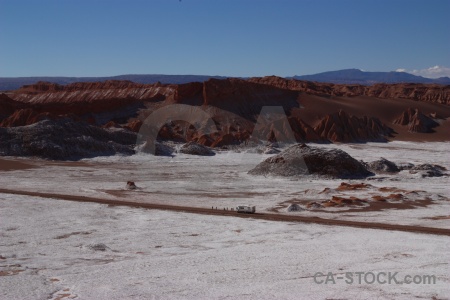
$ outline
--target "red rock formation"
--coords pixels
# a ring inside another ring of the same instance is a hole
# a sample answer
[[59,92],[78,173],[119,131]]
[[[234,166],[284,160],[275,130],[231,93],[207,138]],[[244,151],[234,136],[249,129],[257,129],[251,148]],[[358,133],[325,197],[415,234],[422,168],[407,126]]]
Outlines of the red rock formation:
[[297,142],[301,143],[302,142],[316,142],[320,143],[323,142],[327,142],[327,140],[323,138],[310,126],[306,123],[301,120],[301,119],[294,117],[290,117],[289,116],[288,121],[294,133]]
[[320,83],[307,81],[303,81],[291,79],[287,79],[275,76],[269,76],[260,78],[258,77],[249,79],[250,82],[274,86],[279,88],[309,93],[309,94],[320,95],[343,96],[355,96],[360,95],[364,93],[364,86],[358,85],[339,85],[327,83]]
[[159,84],[149,85],[138,84],[127,81],[106,81],[104,82],[80,83],[75,83],[64,86],[41,82],[36,85],[26,86],[12,93],[10,97],[16,101],[32,105],[34,109],[41,111],[45,111],[57,114],[63,114],[69,112],[79,115],[90,113],[100,113],[118,110],[125,110],[126,107],[135,106],[142,106],[142,101],[160,101],[173,96],[176,87],[170,86],[163,86]]
[[[328,139],[341,142],[383,140],[390,130],[377,119],[366,117],[360,118],[337,114],[328,116],[314,129],[300,119],[300,117],[313,124],[325,114],[340,109],[334,107],[326,112],[320,112],[321,106],[309,108],[311,112],[298,113],[299,97],[308,97],[303,93],[325,96],[327,101],[330,96],[356,96],[361,95],[384,98],[407,98],[430,102],[447,103],[449,86],[413,84],[361,86],[357,85],[341,85],[292,80],[272,76],[261,78],[252,78],[248,80],[234,79],[219,80],[211,79],[202,83],[196,82],[178,85],[150,84],[138,84],[128,81],[116,81],[73,83],[66,86],[43,82],[25,86],[7,95],[0,93],[0,126],[17,126],[34,123],[47,116],[58,118],[70,114],[70,119],[83,120],[91,124],[112,127],[119,126],[116,122],[133,131],[138,132],[144,119],[160,107],[174,103],[193,105],[204,109],[216,123],[218,130],[216,134],[205,134],[183,124],[175,122],[159,133],[159,138],[194,141],[204,145],[220,147],[229,144],[238,144],[249,140],[250,134],[254,130],[255,122],[263,106],[282,106],[288,116],[288,124],[268,123],[259,129],[263,134],[261,139],[277,140],[287,137],[289,128],[293,130],[294,138],[299,142],[322,142]],[[423,116],[419,114],[413,121],[408,121],[411,131],[423,132],[427,126]],[[447,117],[445,109],[442,116]],[[315,100],[319,97],[309,97]],[[336,105],[337,100],[330,105]]]
[[0,120],[4,119],[3,118],[8,116],[15,112],[18,109],[25,108],[26,106],[25,104],[15,101],[2,92],[0,95]]
[[269,85],[284,89],[304,92],[316,95],[345,96],[368,96],[380,98],[393,99],[402,98],[444,104],[450,104],[450,85],[424,84],[403,83],[399,84],[376,84],[371,86],[355,85],[348,85],[325,83],[310,82],[291,79],[287,79],[273,76],[258,78],[249,78],[250,82]]
[[230,78],[225,80],[211,79],[203,83],[203,105],[216,107],[236,114],[249,120],[255,121],[263,106],[281,106],[288,112],[295,107],[300,107],[297,101],[298,93],[280,88],[239,79]]
[[184,136],[180,132],[175,129],[175,123],[170,123],[172,124],[167,124],[162,127],[159,131],[158,135],[158,139],[165,140],[181,141],[185,142],[186,140]]
[[128,124],[123,127],[126,128],[134,132],[139,132],[140,129],[143,123],[143,122],[139,120],[135,120],[128,123]]
[[174,93],[173,100],[175,103],[179,103],[193,105],[203,105],[203,83],[197,82],[192,82],[194,83],[181,84],[177,86]]
[[354,116],[350,116],[342,110],[337,113],[325,116],[321,121],[314,129],[322,138],[326,138],[333,142],[344,142],[342,143],[353,142],[382,141],[387,141],[387,137],[390,136],[393,130],[382,123],[381,123],[379,119],[365,116],[361,118]]
[[53,92],[63,90],[64,87],[58,84],[49,82],[40,81],[36,83],[31,85],[25,85],[18,90],[16,91],[20,93],[36,94],[40,92]]
[[433,132],[433,128],[439,125],[439,124],[429,117],[420,112],[418,109],[413,109],[409,108],[400,115],[393,123],[405,126],[408,126],[408,131],[413,132],[424,133],[428,133]]
[[109,122],[102,126],[102,128],[122,128],[122,126],[121,126],[114,121],[109,121]]
[[195,139],[195,141],[199,144],[210,147],[214,141],[210,136],[206,135],[201,135],[201,136]]
[[227,133],[217,138],[211,145],[211,147],[220,147],[228,145],[231,145],[240,144],[240,142],[233,134],[229,133]]
[[[328,142],[327,139],[322,137],[315,132],[313,128],[299,118],[297,117],[287,117],[289,118],[284,118],[271,122],[267,124],[258,124],[254,129],[252,136],[256,136],[260,139],[264,139],[270,142],[296,142],[300,143],[309,142],[315,142],[319,143]],[[292,133],[295,140],[290,140],[292,137]]]
[[0,127],[10,127],[23,126],[33,124],[47,118],[54,119],[57,117],[49,113],[39,113],[29,108],[27,109],[20,109],[16,111],[7,118],[0,122]]
[[450,105],[450,85],[424,84],[403,83],[401,84],[377,84],[366,87],[364,95],[382,98],[396,99],[400,98],[416,100]]

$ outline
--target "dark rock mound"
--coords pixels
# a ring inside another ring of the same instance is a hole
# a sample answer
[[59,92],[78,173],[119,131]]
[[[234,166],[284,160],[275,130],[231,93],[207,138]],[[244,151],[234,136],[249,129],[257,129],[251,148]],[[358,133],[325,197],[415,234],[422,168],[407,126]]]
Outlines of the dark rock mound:
[[311,202],[309,203],[305,206],[309,209],[319,209],[324,207],[323,205],[317,202]]
[[371,162],[366,164],[367,169],[368,169],[373,172],[378,173],[378,172],[385,173],[396,173],[400,171],[396,164],[384,158],[380,158],[379,160]]
[[137,189],[137,187],[133,181],[128,181],[126,185],[126,189],[132,190]]
[[287,208],[287,212],[295,212],[304,211],[304,210],[300,205],[293,203],[294,204],[290,204]]
[[396,166],[398,167],[400,171],[407,170],[411,170],[414,166],[414,164],[410,163],[400,163]]
[[431,164],[422,164],[412,167],[409,172],[412,174],[420,173],[422,177],[440,177],[445,175],[447,174],[443,172],[446,171],[446,168],[439,165]]
[[90,250],[97,251],[105,251],[110,250],[110,248],[104,244],[102,243],[97,243],[99,244],[94,244],[88,245],[88,247]]
[[9,128],[0,128],[0,155],[5,156],[35,156],[43,158],[58,160],[71,160],[97,156],[113,155],[118,154],[130,155],[134,153],[133,146],[136,141],[136,134],[122,129],[105,129],[78,122],[75,122],[69,119],[62,119],[58,120],[44,120],[32,125]]
[[180,148],[179,152],[181,153],[193,155],[206,156],[213,156],[216,154],[211,149],[207,147],[191,141],[185,144]]
[[366,169],[364,165],[342,150],[336,149],[328,149],[313,147],[309,147],[304,144],[292,146],[275,156],[269,158],[259,164],[253,169],[247,172],[252,175],[271,175],[291,177],[313,174],[330,178],[339,178],[343,179],[352,178],[365,178],[374,174]]
[[141,148],[140,146],[139,152],[150,154],[152,154],[156,156],[173,156],[175,149],[172,147],[156,141],[153,148],[150,146],[152,142],[146,142]]

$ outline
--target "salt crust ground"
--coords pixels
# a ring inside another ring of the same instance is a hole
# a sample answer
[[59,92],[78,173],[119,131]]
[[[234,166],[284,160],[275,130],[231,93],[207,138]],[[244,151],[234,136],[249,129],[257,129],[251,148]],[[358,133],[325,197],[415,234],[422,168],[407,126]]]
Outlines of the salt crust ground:
[[[335,188],[343,181],[317,179],[295,180],[280,178],[251,176],[246,173],[262,160],[270,156],[251,153],[237,153],[229,151],[220,153],[212,157],[202,157],[180,154],[173,157],[156,157],[149,155],[136,155],[129,157],[102,157],[84,160],[80,163],[57,163],[31,159],[19,159],[42,167],[32,169],[0,172],[0,187],[29,191],[82,195],[106,198],[124,198],[129,201],[150,202],[186,206],[230,208],[240,204],[249,204],[256,205],[258,211],[268,213],[279,203],[293,199],[320,200],[323,195],[317,194],[326,187]],[[413,209],[342,213],[328,213],[341,210],[328,207],[327,212],[311,211],[301,211],[303,215],[362,221],[446,228],[450,228],[450,218],[430,219],[436,217],[448,217],[450,213],[450,200],[449,177],[431,178],[422,178],[417,174],[410,174],[407,170],[395,175],[380,175],[367,181],[344,181],[353,183],[364,182],[380,187],[395,187],[408,190],[425,190],[434,201],[434,205]],[[372,161],[384,157],[397,163],[431,163],[443,165],[450,170],[449,142],[425,143],[402,142],[381,143],[330,145],[320,145],[321,147],[340,148],[359,160]],[[140,189],[132,191],[125,190],[125,182],[134,180]],[[363,199],[369,196],[365,190],[351,194]]]
[[[99,204],[58,201],[34,197],[0,194],[0,299],[127,299],[416,299],[448,299],[450,292],[450,241],[448,237],[409,233],[292,223],[273,222],[227,217],[222,217],[108,206]],[[335,284],[315,284],[312,276],[317,272],[331,273],[360,272],[399,272],[400,279],[406,275],[436,275],[438,282],[434,285],[347,284],[342,280],[337,280]],[[105,251],[94,251],[104,246]]]

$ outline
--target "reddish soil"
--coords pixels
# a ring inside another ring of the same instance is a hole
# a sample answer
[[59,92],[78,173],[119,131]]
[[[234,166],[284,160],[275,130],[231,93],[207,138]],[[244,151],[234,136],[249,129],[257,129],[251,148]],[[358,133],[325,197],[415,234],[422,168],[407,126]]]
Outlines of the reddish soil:
[[372,185],[364,183],[349,184],[349,183],[342,182],[338,188],[337,189],[337,190],[342,191],[360,190],[364,190],[373,187]]
[[7,171],[22,170],[34,168],[37,166],[23,162],[22,162],[15,160],[9,160],[0,158],[0,171]]

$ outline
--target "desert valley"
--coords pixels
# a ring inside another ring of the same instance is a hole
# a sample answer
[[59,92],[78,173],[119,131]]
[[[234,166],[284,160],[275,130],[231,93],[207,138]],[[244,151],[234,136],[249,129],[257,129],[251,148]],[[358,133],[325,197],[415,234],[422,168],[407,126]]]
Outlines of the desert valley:
[[[204,299],[217,298],[262,299],[335,299],[340,298],[443,299],[449,296],[450,224],[449,156],[450,136],[450,85],[407,83],[366,85],[321,83],[271,76],[245,79],[227,78],[180,84],[146,84],[115,80],[65,84],[40,82],[0,93],[0,282],[2,299]],[[434,275],[437,283],[428,285],[335,283],[326,285],[317,283],[316,273],[344,275],[348,272],[389,272],[422,276]],[[256,205],[256,214],[239,214],[234,209],[240,205]]]

